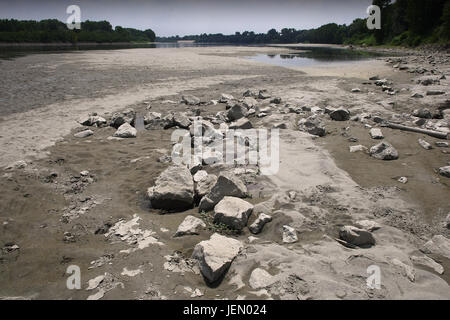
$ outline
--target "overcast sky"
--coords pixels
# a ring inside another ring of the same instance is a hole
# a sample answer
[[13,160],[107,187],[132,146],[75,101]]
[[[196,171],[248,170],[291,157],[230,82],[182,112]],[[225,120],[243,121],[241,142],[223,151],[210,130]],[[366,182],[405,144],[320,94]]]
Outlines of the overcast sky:
[[75,4],[80,6],[82,20],[108,20],[114,26],[132,27],[142,29],[152,28],[158,36],[183,35],[206,33],[218,33],[231,34],[237,31],[245,31],[266,32],[272,28],[279,30],[285,27],[290,27],[298,29],[308,29],[332,22],[340,24],[349,24],[356,18],[366,17],[366,10],[373,0],[280,0],[276,1],[266,0],[121,0],[0,0],[0,18],[30,19],[37,20],[55,18],[65,22],[67,18],[66,9],[68,5]]

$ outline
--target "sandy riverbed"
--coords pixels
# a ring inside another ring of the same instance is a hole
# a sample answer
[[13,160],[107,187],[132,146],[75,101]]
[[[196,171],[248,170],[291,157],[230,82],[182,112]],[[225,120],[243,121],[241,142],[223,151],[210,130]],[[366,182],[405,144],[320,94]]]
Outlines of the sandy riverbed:
[[[220,286],[207,286],[201,276],[191,271],[173,272],[164,267],[165,257],[177,251],[185,258],[189,257],[195,244],[210,237],[210,231],[180,239],[171,238],[180,223],[189,214],[199,215],[196,208],[182,213],[164,215],[147,207],[144,193],[168,165],[156,160],[171,151],[170,130],[139,130],[137,138],[117,141],[107,139],[115,132],[114,128],[94,128],[95,135],[84,139],[74,138],[73,133],[82,129],[76,119],[93,111],[106,117],[116,111],[131,107],[141,114],[148,112],[189,111],[193,108],[179,103],[182,94],[192,94],[207,102],[226,92],[240,98],[246,89],[268,89],[272,96],[282,97],[284,103],[302,106],[334,107],[345,106],[354,114],[367,112],[387,117],[394,113],[409,112],[422,105],[435,105],[448,99],[448,94],[416,100],[410,98],[411,92],[423,89],[411,81],[416,75],[394,69],[382,59],[326,67],[284,68],[245,60],[243,56],[259,53],[285,52],[290,49],[280,48],[211,47],[207,48],[136,49],[36,55],[0,62],[2,72],[0,109],[2,113],[0,145],[4,151],[0,157],[0,166],[5,167],[19,160],[26,160],[27,166],[22,169],[3,169],[0,185],[0,245],[15,242],[21,249],[2,254],[0,262],[0,297],[21,297],[37,299],[86,299],[93,291],[66,289],[67,265],[77,265],[81,267],[83,290],[88,280],[106,272],[112,275],[114,285],[105,294],[104,299],[190,298],[191,292],[184,287],[200,289],[203,298],[306,298],[321,299],[450,298],[448,270],[442,274],[411,263],[410,255],[421,255],[418,249],[435,234],[450,235],[444,221],[450,210],[449,178],[441,177],[433,170],[450,162],[446,149],[423,150],[416,141],[422,135],[383,128],[385,138],[397,147],[401,158],[391,162],[376,160],[363,153],[349,154],[348,147],[355,144],[373,145],[367,130],[361,122],[327,122],[328,136],[315,138],[296,129],[297,114],[275,113],[266,118],[251,118],[253,126],[270,128],[273,123],[283,121],[290,125],[281,134],[280,171],[273,176],[252,179],[253,204],[263,201],[275,193],[279,198],[273,208],[273,220],[254,243],[248,243],[249,230],[236,237],[245,244],[244,254],[237,257]],[[159,242],[137,252],[123,253],[129,247],[123,243],[114,244],[98,231],[105,225],[113,225],[120,219],[131,220],[136,213],[140,218],[140,228],[153,231]],[[363,219],[375,220],[383,226],[375,233],[377,245],[370,249],[348,249],[333,240],[339,227]],[[276,285],[260,290],[248,287],[249,274],[257,266],[267,269],[278,281]],[[365,287],[366,268],[373,263],[383,267],[383,290],[375,291]],[[397,88],[405,90],[392,97],[372,85],[361,84],[374,74],[392,80]],[[299,233],[299,242],[286,246],[280,241],[282,224],[292,224]],[[398,266],[391,264],[394,257],[415,268],[415,280],[411,281]],[[225,108],[225,104],[201,106],[202,114],[212,116]],[[94,179],[80,186],[72,178],[87,169]],[[65,213],[81,209],[85,211],[69,221],[60,221]],[[108,256],[108,264],[89,269],[91,261]],[[124,268],[142,271],[136,277],[122,275]],[[448,258],[433,256],[445,269],[450,268]],[[297,191],[297,200],[285,201],[287,191]],[[397,183],[397,176],[408,176],[408,185]],[[440,87],[448,90],[448,80],[442,80]],[[73,241],[64,241],[65,233],[73,235]],[[448,74],[450,64],[438,66]],[[352,144],[346,139],[351,136],[360,141]],[[362,88],[361,93],[350,93],[354,87]],[[437,139],[426,137],[433,144]]]

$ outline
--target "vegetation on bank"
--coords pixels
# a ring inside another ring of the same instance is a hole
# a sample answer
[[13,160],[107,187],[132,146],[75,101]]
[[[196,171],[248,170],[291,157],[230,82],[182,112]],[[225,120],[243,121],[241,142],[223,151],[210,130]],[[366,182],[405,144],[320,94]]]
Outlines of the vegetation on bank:
[[242,33],[237,32],[233,35],[213,34],[189,35],[191,36],[158,37],[157,41],[195,40],[196,42],[207,43],[251,44],[274,43],[315,43],[338,44],[352,44],[372,46],[377,45],[414,46],[433,43],[446,45],[450,45],[450,0],[374,0],[373,3],[381,8],[381,30],[368,30],[365,19],[356,19],[349,25],[338,25],[334,23],[327,24],[315,29],[305,30],[298,30],[291,28],[285,28],[279,31],[272,29],[265,33],[257,33],[246,31]]
[[90,42],[100,43],[123,42],[154,42],[156,37],[154,32],[150,29],[143,31],[131,28],[125,28],[118,26],[113,29],[110,23],[106,21],[86,21],[81,23],[81,30],[69,30],[64,22],[54,19],[35,21],[29,20],[25,21],[21,21],[13,19],[0,19],[0,42],[15,43],[67,43]]

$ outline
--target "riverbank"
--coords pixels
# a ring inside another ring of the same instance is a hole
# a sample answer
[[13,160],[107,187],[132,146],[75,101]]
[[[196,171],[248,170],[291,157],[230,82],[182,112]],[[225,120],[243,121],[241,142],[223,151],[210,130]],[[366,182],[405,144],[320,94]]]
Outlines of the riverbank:
[[[0,266],[0,297],[20,297],[32,299],[242,299],[449,299],[449,256],[431,245],[424,251],[424,244],[437,235],[449,237],[446,221],[450,208],[448,200],[450,181],[434,170],[449,163],[448,148],[436,146],[437,138],[380,127],[377,117],[417,126],[414,122],[423,119],[422,125],[442,130],[448,129],[448,82],[450,63],[447,55],[384,57],[343,66],[304,68],[283,68],[244,59],[250,54],[290,52],[287,48],[239,47],[209,47],[205,48],[102,50],[71,53],[33,55],[1,62],[3,74],[0,86],[7,95],[0,102],[2,115],[0,145],[5,151],[1,156],[0,244],[3,248]],[[233,174],[244,182],[252,198],[247,200],[255,206],[249,225],[262,211],[273,217],[260,234],[254,235],[246,228],[238,235],[225,235],[241,242],[242,248],[219,284],[208,285],[190,259],[196,244],[210,238],[215,229],[202,229],[195,235],[172,237],[180,224],[189,214],[202,219],[197,207],[178,213],[167,214],[149,207],[146,192],[171,163],[165,161],[172,150],[170,135],[174,129],[138,130],[136,138],[113,139],[116,129],[109,126],[83,127],[77,120],[94,112],[109,121],[115,112],[133,108],[137,115],[183,113],[192,118],[197,114],[213,122],[219,121],[218,112],[225,112],[227,103],[218,102],[224,92],[239,100],[247,90],[257,91],[266,89],[270,98],[256,96],[257,116],[247,115],[254,128],[269,128],[281,123],[280,138],[280,170],[272,176],[259,175],[253,166],[203,165],[209,175]],[[343,226],[358,224],[362,219],[378,226],[371,233],[377,243],[367,249],[334,240]],[[362,151],[351,154],[350,146],[363,145],[368,148],[380,142],[370,137],[370,128],[380,128],[384,136],[398,151],[399,159],[391,161],[378,160]],[[299,130],[299,120],[317,116],[328,132],[323,138]],[[67,290],[65,269],[70,265],[80,266],[83,290]],[[382,274],[381,290],[372,289],[366,286],[367,268],[372,265],[380,267]],[[442,119],[412,117],[411,113],[420,108],[442,111]],[[338,107],[349,109],[352,119],[333,121],[328,113]],[[283,241],[283,225],[294,228],[298,240],[288,244]],[[193,95],[201,99],[192,106],[182,102],[182,95]],[[88,128],[94,134],[83,139],[73,135]],[[434,148],[426,151],[418,142],[419,138],[427,140]],[[130,222],[137,238],[132,238],[124,222]],[[386,80],[383,87],[375,84],[374,75]],[[87,291],[88,281],[104,275],[101,281],[90,281],[94,289]],[[427,95],[427,91],[443,91],[441,95]],[[398,181],[399,177],[407,177],[406,185]],[[123,230],[111,235],[109,230]],[[431,84],[423,84],[429,77]]]

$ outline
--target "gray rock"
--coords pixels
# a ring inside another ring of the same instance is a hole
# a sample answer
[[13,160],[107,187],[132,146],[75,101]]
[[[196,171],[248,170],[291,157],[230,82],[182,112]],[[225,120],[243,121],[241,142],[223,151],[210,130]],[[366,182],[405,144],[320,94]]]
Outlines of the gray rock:
[[343,226],[339,232],[340,239],[345,241],[350,244],[361,247],[367,247],[375,245],[375,240],[371,232],[352,226]]
[[137,134],[137,130],[128,123],[126,122],[120,126],[114,134],[113,136],[115,137],[122,138],[135,138]]
[[384,160],[393,160],[398,159],[398,153],[397,151],[392,145],[385,141],[382,142],[370,148],[370,155],[375,158],[377,159]]
[[319,118],[315,116],[310,117],[299,120],[298,124],[299,130],[303,131],[316,136],[322,137],[326,135],[326,131],[325,127],[322,123]]
[[209,240],[202,241],[195,246],[192,256],[192,258],[198,260],[201,273],[210,283],[212,283],[222,278],[235,258],[239,253],[243,247],[242,243],[240,241],[214,233]]
[[433,149],[432,145],[426,141],[422,139],[418,139],[418,142],[424,149],[429,150]]
[[170,114],[164,117],[159,113],[154,112],[150,112],[144,117],[144,121],[145,129],[150,130],[160,130],[169,128],[174,126],[173,115]]
[[174,236],[175,237],[180,237],[186,235],[196,235],[199,233],[199,229],[202,228],[206,228],[206,224],[200,219],[191,215],[188,215],[179,226]]
[[411,256],[410,258],[413,263],[417,265],[422,266],[429,268],[433,270],[439,274],[443,274],[444,272],[444,267],[430,258],[426,256]]
[[227,112],[226,115],[229,121],[234,121],[242,118],[246,116],[248,111],[246,107],[239,103],[235,103]]
[[224,224],[236,230],[241,231],[247,224],[248,219],[251,214],[253,210],[253,205],[244,200],[239,198],[226,196],[214,207],[214,222]]
[[347,110],[343,108],[338,108],[330,113],[330,117],[332,120],[339,121],[346,121],[350,119],[350,112]]
[[429,96],[444,95],[445,93],[446,92],[439,90],[428,90],[426,93],[427,96]]
[[199,105],[200,103],[200,99],[198,97],[191,95],[183,95],[182,98],[182,102],[186,104],[187,105]]
[[258,102],[257,100],[251,97],[245,97],[242,101],[242,103],[247,109],[251,109],[257,106]]
[[186,114],[182,113],[175,113],[173,117],[173,121],[174,125],[181,127],[179,128],[187,129],[191,126],[191,122]]
[[249,284],[251,288],[256,290],[260,289],[265,288],[273,284],[275,281],[274,277],[271,275],[266,271],[260,268],[255,268],[252,272],[249,279]]
[[422,94],[418,93],[415,93],[410,96],[413,98],[423,98],[424,96]]
[[445,167],[440,167],[439,170],[439,174],[442,176],[450,178],[450,166],[443,166]]
[[402,274],[408,278],[411,282],[414,282],[415,280],[415,269],[412,267],[404,263],[398,259],[395,258],[391,260],[391,261],[393,265],[398,267],[402,270]]
[[269,215],[262,213],[261,212],[258,217],[249,227],[250,232],[254,234],[259,234],[262,230],[265,224],[266,224],[271,221],[272,221],[272,217]]
[[103,118],[97,115],[90,115],[81,119],[80,119],[79,123],[85,126],[94,126],[101,127],[106,125],[107,121]]
[[240,118],[240,119],[236,121],[231,123],[229,126],[230,129],[249,129],[253,128],[253,126],[250,121],[246,118]]
[[217,182],[218,179],[216,175],[208,174],[205,178],[195,184],[195,192],[197,199],[200,199],[211,192],[212,189]]
[[280,104],[281,104],[282,100],[280,97],[275,97],[269,101],[271,102],[269,103]]
[[154,186],[148,189],[148,194],[152,207],[158,209],[162,209],[170,211],[181,211],[192,207],[194,198],[194,184],[192,176],[189,170],[183,166],[171,166],[162,172],[156,181]]
[[[208,175],[208,173],[204,170],[200,170],[196,172],[193,176],[194,183],[195,182],[199,182],[205,179]],[[192,171],[191,169],[191,173],[192,175]]]
[[283,242],[286,243],[293,243],[297,241],[298,241],[297,231],[293,228],[289,226],[285,225],[283,226],[282,227],[282,234]]
[[94,132],[93,131],[88,129],[89,130],[85,130],[74,134],[74,137],[81,138],[85,138],[94,134]]
[[111,126],[117,129],[125,123],[132,125],[134,124],[136,117],[136,113],[132,107],[121,112],[117,112],[113,114],[111,119],[110,126]]
[[445,237],[442,235],[434,235],[431,240],[424,244],[422,248],[420,249],[423,253],[428,254],[435,254],[440,255],[449,259],[450,259],[450,240]]
[[425,119],[430,119],[432,118],[432,114],[430,110],[425,108],[420,108],[422,109],[418,109],[414,110],[412,114],[413,116]]
[[360,220],[355,223],[359,226],[359,227],[370,232],[372,232],[377,230],[381,228],[381,227],[377,222],[370,220]]
[[230,101],[234,100],[234,97],[232,95],[228,94],[221,94],[221,96],[219,100],[219,103],[228,103]]
[[239,178],[232,174],[228,173],[222,173],[218,178],[216,183],[212,189],[210,193],[203,197],[199,205],[199,211],[208,211],[213,209],[217,203],[221,200],[226,196],[230,196],[234,197],[243,198],[247,196],[247,189],[245,185]]
[[264,89],[265,90],[260,90],[258,96],[259,99],[268,99],[272,96],[268,93],[268,91]]
[[449,147],[449,146],[448,142],[438,141],[434,143],[436,144],[435,145],[438,147]]
[[374,139],[383,139],[384,137],[382,132],[381,129],[377,128],[374,128],[370,129],[370,134],[373,140]]
[[257,98],[258,96],[258,92],[257,92],[253,90],[248,90],[244,92],[243,95],[245,97],[250,97]]

